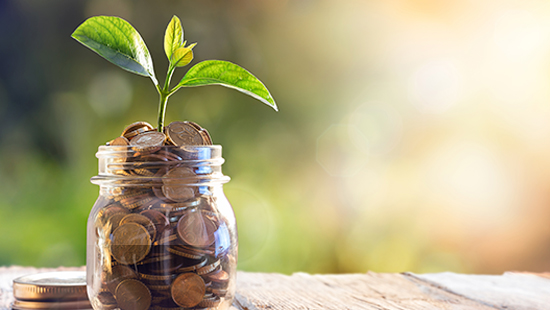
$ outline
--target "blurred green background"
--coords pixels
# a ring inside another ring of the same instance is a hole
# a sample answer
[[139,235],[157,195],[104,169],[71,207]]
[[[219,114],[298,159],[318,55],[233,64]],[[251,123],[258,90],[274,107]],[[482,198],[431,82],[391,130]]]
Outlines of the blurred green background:
[[[230,60],[250,70],[267,85],[281,109],[278,113],[251,98],[220,86],[180,90],[169,102],[166,121],[193,120],[209,130],[215,143],[224,146],[224,172],[233,179],[223,187],[235,210],[239,226],[241,270],[290,273],[298,271],[328,273],[378,271],[500,273],[506,270],[550,270],[550,4],[546,1],[333,0],[119,1],[14,1],[0,0],[0,261],[0,265],[67,266],[85,264],[85,228],[87,216],[99,192],[88,180],[97,173],[96,147],[119,135],[124,126],[138,120],[156,122],[157,94],[150,80],[120,70],[69,37],[81,22],[92,15],[115,15],[125,18],[140,32],[152,53],[156,74],[162,81],[168,64],[162,47],[165,28],[173,14],[180,16],[188,43],[196,42],[194,63],[208,59]],[[180,78],[187,69],[178,69],[174,79]]]

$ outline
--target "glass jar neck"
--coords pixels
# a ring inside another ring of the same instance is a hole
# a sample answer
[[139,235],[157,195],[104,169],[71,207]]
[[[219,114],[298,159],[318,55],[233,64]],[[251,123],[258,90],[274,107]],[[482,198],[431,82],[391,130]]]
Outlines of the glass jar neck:
[[99,161],[99,174],[91,179],[92,183],[102,186],[154,186],[168,183],[172,185],[201,186],[207,186],[226,183],[230,178],[222,174],[221,167],[224,161],[221,155],[222,146],[216,145],[207,146],[166,146],[150,148],[137,148],[129,146],[100,146],[96,155]]

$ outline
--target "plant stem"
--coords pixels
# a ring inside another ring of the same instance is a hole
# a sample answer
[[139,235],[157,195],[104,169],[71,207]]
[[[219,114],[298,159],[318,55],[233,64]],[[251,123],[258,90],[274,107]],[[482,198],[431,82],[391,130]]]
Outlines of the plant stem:
[[170,97],[173,92],[169,90],[170,81],[176,67],[171,64],[170,63],[164,86],[161,90],[159,86],[156,87],[160,97],[158,115],[158,128],[157,126],[159,132],[163,132],[164,126],[165,115],[168,98]]
[[166,105],[169,97],[170,96],[162,91],[158,94],[160,94],[160,98],[158,116],[158,130],[159,132],[163,132],[164,126],[164,122],[166,109]]

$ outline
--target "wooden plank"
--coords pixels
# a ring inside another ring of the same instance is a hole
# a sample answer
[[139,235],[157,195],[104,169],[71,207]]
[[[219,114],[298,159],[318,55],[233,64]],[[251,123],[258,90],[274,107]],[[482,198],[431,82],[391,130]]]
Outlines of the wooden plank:
[[546,278],[544,274],[542,276],[530,274],[514,273],[506,273],[500,276],[494,275],[469,275],[446,272],[444,273],[416,275],[412,274],[408,274],[409,276],[426,281],[435,285],[446,291],[463,296],[498,309],[531,310],[550,309],[550,279]]
[[448,292],[414,278],[399,274],[379,274],[370,272],[366,274],[325,275],[311,275],[303,273],[299,273],[288,276],[279,274],[247,273],[240,272],[238,276],[238,290],[234,304],[237,309],[244,310],[254,310],[269,309],[273,310],[302,309],[354,309],[387,310],[447,309],[460,310],[495,309],[493,308]]
[[[459,275],[450,273],[416,275],[417,274],[380,274],[376,273],[332,275],[313,275],[302,273],[297,273],[290,276],[277,274],[237,272],[237,291],[233,310],[341,309],[410,310],[426,309],[473,310],[513,309],[517,310],[550,308],[550,279],[528,274],[507,273],[502,276]],[[21,275],[58,270],[73,270],[82,268],[43,269],[16,267],[0,267],[0,309],[8,309],[13,297],[11,288],[13,279]]]

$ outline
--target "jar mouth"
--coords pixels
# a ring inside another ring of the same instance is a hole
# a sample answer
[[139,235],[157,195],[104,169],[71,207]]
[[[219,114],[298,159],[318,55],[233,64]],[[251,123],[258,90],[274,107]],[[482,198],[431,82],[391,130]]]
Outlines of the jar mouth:
[[167,183],[172,185],[201,186],[217,183],[226,183],[231,179],[221,173],[221,166],[225,161],[221,156],[222,147],[218,145],[207,145],[177,146],[170,145],[154,147],[116,146],[100,146],[96,155],[99,161],[99,174],[91,179],[91,183],[99,185],[128,186],[154,186]]

